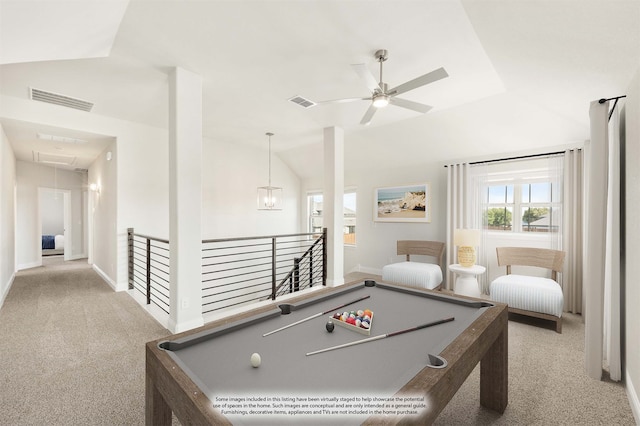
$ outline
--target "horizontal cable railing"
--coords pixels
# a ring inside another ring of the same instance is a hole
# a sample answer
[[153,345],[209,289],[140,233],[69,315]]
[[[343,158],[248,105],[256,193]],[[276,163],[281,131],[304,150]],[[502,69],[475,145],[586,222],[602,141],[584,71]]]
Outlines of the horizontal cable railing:
[[[299,291],[315,286],[326,285],[326,229],[321,233],[307,233],[269,236],[202,240],[202,313],[206,314],[269,299],[273,300],[282,295]],[[129,289],[140,293],[146,300],[147,305],[154,304],[166,313],[170,314],[170,254],[169,241],[162,239],[134,233],[133,228],[128,228],[129,265],[128,272]]]
[[308,233],[272,236],[203,240],[203,254],[202,273],[203,291],[202,296],[203,314],[214,312],[267,299],[275,300],[279,295],[298,291],[318,285],[326,285],[325,252],[326,230],[321,234]]
[[134,233],[134,229],[128,228],[128,250],[129,254],[128,277],[129,289],[141,293],[146,300],[147,305],[154,304],[169,315],[170,309],[170,300],[169,281],[170,270],[169,241]]

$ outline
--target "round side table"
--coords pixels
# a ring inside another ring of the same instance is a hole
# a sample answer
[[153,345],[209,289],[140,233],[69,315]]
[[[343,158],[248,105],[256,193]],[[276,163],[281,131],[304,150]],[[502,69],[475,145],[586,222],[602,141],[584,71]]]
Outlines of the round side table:
[[481,293],[478,282],[476,277],[486,271],[485,266],[475,265],[468,267],[464,267],[459,264],[452,264],[447,267],[457,275],[454,288],[455,293],[473,297],[481,297]]

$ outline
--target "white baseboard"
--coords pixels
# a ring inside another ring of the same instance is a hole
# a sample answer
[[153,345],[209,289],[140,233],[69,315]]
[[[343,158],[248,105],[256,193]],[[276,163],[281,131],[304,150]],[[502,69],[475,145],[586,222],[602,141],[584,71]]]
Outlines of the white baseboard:
[[92,268],[105,282],[111,286],[114,291],[121,291],[113,280],[103,271],[97,266],[94,264],[92,264]]
[[87,255],[85,254],[79,254],[75,255],[71,255],[68,259],[65,260],[74,261],[72,260],[86,259],[87,257]]
[[193,329],[204,325],[204,321],[201,315],[199,318],[195,318],[189,321],[184,321],[178,324],[170,317],[168,321],[169,325],[168,329],[173,333],[179,333]]
[[39,261],[30,262],[30,263],[20,264],[16,267],[18,271],[31,268],[38,267],[42,266],[42,260],[40,259]]
[[149,304],[146,303],[146,297],[137,290],[127,290],[128,294],[161,325],[172,333],[178,333],[202,326],[205,322],[202,315],[189,321],[178,324],[164,311],[153,303]]
[[630,404],[636,423],[636,424],[640,424],[640,401],[630,376],[626,371],[625,377],[625,381],[627,394]]
[[378,269],[374,268],[364,267],[359,264],[357,266],[350,271],[348,272],[350,273],[354,272],[358,272],[370,274],[380,276],[382,275],[382,269]]
[[171,332],[169,321],[169,315],[154,304],[146,305],[146,298],[139,292],[135,290],[127,290],[127,293],[145,310],[162,326]]
[[0,296],[0,308],[2,307],[6,298],[6,297],[12,286],[15,278],[15,271],[11,276],[5,288],[5,289]]

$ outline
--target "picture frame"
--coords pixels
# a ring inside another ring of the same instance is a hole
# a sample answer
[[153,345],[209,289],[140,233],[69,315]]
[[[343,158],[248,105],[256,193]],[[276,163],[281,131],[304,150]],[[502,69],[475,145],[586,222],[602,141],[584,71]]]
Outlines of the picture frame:
[[430,207],[430,186],[428,182],[408,185],[376,188],[374,194],[373,216],[375,222],[419,222],[426,223],[431,222]]

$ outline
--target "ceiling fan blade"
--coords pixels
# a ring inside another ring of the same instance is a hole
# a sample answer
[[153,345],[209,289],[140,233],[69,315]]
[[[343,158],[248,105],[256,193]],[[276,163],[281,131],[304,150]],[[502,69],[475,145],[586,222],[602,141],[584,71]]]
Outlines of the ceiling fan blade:
[[448,77],[448,74],[444,68],[440,68],[435,70],[398,86],[388,91],[390,92],[394,92],[394,94],[400,94],[414,89],[436,81],[444,78]]
[[393,97],[389,100],[391,104],[418,112],[425,113],[434,108],[431,106],[404,99]]
[[377,109],[377,108],[372,105],[374,104],[371,104],[362,119],[360,123],[362,125],[366,125],[370,124],[371,120]]
[[348,98],[340,99],[328,100],[316,102],[316,105],[329,104],[341,103],[345,103],[363,100],[371,100],[371,98],[365,98],[359,97],[357,98]]
[[382,91],[378,83],[373,75],[369,70],[365,64],[353,64],[351,65],[354,70],[365,83],[371,92]]

